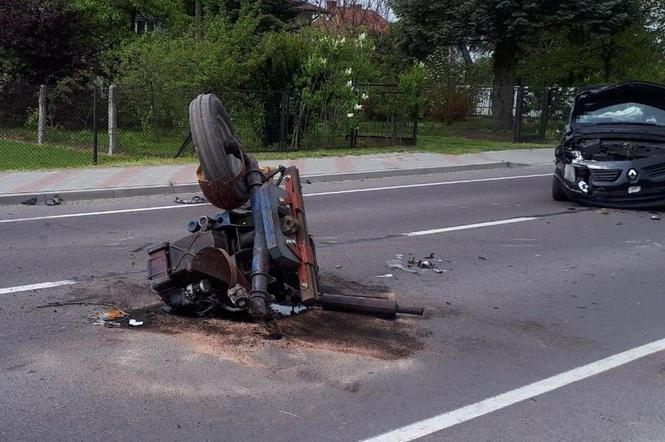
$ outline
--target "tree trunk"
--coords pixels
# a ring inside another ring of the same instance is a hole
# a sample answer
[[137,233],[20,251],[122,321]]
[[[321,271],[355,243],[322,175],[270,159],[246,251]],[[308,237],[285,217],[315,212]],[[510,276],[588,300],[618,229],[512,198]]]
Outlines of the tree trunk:
[[494,50],[493,61],[493,73],[494,77],[493,81],[492,100],[492,117],[495,130],[505,130],[512,129],[513,125],[514,90],[515,82],[515,71],[517,63],[517,47],[513,42],[507,41],[502,41],[497,44]]
[[202,0],[195,0],[195,38],[201,38],[202,34],[202,19],[203,15]]
[[470,65],[473,64],[473,60],[470,53],[469,49],[466,44],[467,43],[461,42],[458,46],[459,49],[465,62]]

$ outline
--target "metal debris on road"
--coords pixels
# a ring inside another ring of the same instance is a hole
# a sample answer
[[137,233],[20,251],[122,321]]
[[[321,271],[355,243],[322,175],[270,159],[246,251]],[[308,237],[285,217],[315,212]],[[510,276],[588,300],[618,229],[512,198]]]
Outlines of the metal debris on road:
[[[405,262],[404,254],[396,254],[394,259],[387,261],[388,267],[404,271],[408,273],[419,274],[423,271],[432,270],[439,274],[444,272],[444,270],[439,269],[434,261],[434,253],[430,253],[427,257],[420,259],[413,256],[413,254],[409,254]],[[440,259],[436,262],[443,262]]]
[[128,317],[127,313],[117,308],[113,307],[100,315],[100,319],[102,319],[105,321],[120,321]]
[[653,220],[661,220],[661,217],[658,215],[652,215],[650,219]]
[[113,328],[117,328],[121,327],[121,323],[117,321],[107,321],[101,318],[99,318],[92,324],[95,325],[99,325],[104,327]]
[[56,194],[53,198],[46,200],[45,204],[49,206],[54,206],[59,205],[63,202],[63,198],[60,195]]
[[180,204],[203,204],[208,203],[207,199],[198,195],[194,195],[191,199],[188,200],[179,198],[177,195],[175,198],[175,203]]

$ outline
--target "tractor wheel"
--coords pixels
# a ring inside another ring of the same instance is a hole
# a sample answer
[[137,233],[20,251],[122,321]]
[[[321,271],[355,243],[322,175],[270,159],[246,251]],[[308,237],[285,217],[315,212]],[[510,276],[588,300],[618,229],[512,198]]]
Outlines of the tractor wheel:
[[221,101],[213,94],[202,94],[191,102],[189,108],[189,116],[192,139],[206,180],[213,181],[221,178],[228,179],[235,177],[242,168],[241,161],[233,155],[227,153],[224,146],[230,140],[236,139],[235,130],[228,114]]

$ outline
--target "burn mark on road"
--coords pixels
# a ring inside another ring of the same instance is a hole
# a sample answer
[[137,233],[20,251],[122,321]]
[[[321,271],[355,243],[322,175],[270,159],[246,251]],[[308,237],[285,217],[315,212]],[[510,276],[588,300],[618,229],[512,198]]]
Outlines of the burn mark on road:
[[[266,339],[267,333],[264,325],[252,322],[242,317],[195,317],[175,314],[165,311],[163,303],[155,302],[155,296],[147,286],[119,281],[115,281],[98,290],[99,298],[117,305],[129,313],[129,317],[144,322],[142,327],[130,327],[123,323],[122,329],[139,333],[158,333],[174,336],[201,352],[226,356],[241,362],[249,363],[253,353],[278,349],[289,351],[337,352],[384,360],[395,360],[406,358],[423,349],[424,345],[421,338],[428,335],[425,329],[408,319],[388,320],[370,316],[313,309],[292,316],[279,319],[278,323],[284,335],[283,339],[276,341]],[[324,276],[321,281],[322,289],[329,293],[348,294],[352,293],[367,296],[385,296],[387,287],[368,285],[334,276]],[[90,290],[81,288],[80,293],[90,299]],[[118,329],[109,329],[110,333]]]

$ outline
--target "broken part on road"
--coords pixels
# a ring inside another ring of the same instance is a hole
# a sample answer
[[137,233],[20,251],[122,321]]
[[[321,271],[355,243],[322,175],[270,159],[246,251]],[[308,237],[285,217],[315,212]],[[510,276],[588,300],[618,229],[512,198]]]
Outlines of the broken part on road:
[[189,235],[177,241],[165,243],[149,250],[148,275],[154,289],[168,305],[177,310],[199,315],[222,311],[239,314],[247,312],[256,320],[271,321],[273,316],[272,303],[289,306],[303,305],[318,305],[325,308],[391,316],[401,313],[422,315],[423,309],[398,305],[394,299],[371,299],[363,297],[320,294],[317,262],[314,245],[308,231],[299,171],[296,167],[260,168],[257,162],[245,153],[224,106],[215,95],[199,95],[190,105],[189,114],[192,137],[200,162],[197,178],[206,200],[224,211],[212,216],[205,216],[188,224]]

